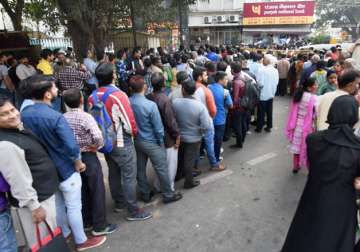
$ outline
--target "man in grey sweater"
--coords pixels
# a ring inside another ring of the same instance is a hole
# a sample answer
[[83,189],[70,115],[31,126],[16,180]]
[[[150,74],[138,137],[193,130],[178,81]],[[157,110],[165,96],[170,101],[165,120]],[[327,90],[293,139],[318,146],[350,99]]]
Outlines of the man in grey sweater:
[[195,82],[191,80],[187,80],[182,83],[182,90],[183,98],[179,98],[173,101],[173,106],[180,131],[181,141],[179,149],[178,178],[184,175],[185,179],[184,188],[189,189],[199,185],[201,181],[194,181],[192,173],[194,165],[200,149],[201,141],[204,133],[208,130],[212,128],[212,120],[206,108],[202,103],[198,101],[192,96],[196,90]]

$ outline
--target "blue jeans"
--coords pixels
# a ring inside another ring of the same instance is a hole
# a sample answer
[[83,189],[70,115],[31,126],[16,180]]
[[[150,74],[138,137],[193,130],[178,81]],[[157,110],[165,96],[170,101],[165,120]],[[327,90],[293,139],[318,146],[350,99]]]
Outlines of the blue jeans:
[[56,195],[56,210],[57,224],[61,227],[64,237],[66,237],[72,232],[74,239],[76,244],[80,244],[84,243],[87,239],[84,230],[82,214],[82,207],[81,192],[82,182],[80,174],[75,171],[69,178],[64,181],[60,183],[59,190]]
[[117,208],[121,208],[126,207],[131,214],[138,210],[136,195],[136,156],[134,146],[131,138],[124,137],[124,147],[115,147],[112,152],[105,155],[105,158],[109,168],[109,185],[111,194]]
[[146,165],[149,158],[151,162],[160,182],[160,187],[162,194],[164,198],[172,198],[174,193],[171,186],[167,164],[167,160],[166,151],[165,147],[159,145],[155,143],[148,142],[139,140],[135,140],[135,144],[137,156],[137,168],[138,172],[137,177],[139,189],[141,193],[145,195],[149,195],[151,190],[147,179],[146,170]]
[[214,137],[215,133],[213,128],[205,133],[205,135],[203,138],[204,144],[209,162],[210,162],[211,167],[215,167],[219,165],[219,163],[216,158],[214,148]]
[[218,162],[220,162],[220,156],[221,148],[225,131],[225,124],[223,125],[214,125],[215,130],[214,139],[214,150],[217,163]]
[[17,252],[17,243],[14,230],[12,221],[10,213],[8,210],[0,214],[0,251],[3,252]]

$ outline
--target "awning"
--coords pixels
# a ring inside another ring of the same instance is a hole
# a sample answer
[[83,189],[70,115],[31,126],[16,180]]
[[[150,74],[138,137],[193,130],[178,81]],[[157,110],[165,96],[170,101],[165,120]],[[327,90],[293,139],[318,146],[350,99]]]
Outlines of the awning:
[[282,33],[289,34],[307,34],[311,32],[311,26],[309,25],[293,26],[287,25],[283,25],[285,26],[264,26],[248,27],[244,27],[243,30],[244,33],[265,33],[284,34]]

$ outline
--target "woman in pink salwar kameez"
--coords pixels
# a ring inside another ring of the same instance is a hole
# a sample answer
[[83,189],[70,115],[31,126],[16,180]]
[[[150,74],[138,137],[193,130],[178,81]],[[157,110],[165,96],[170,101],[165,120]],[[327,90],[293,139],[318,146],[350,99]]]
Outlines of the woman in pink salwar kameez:
[[306,137],[311,133],[315,131],[314,123],[315,119],[315,113],[316,95],[317,86],[315,78],[309,78],[303,85],[299,87],[295,94],[292,102],[290,108],[286,129],[286,135],[290,143],[290,151],[293,155],[293,172],[296,173],[300,170],[301,167],[306,168],[308,164],[307,160]]

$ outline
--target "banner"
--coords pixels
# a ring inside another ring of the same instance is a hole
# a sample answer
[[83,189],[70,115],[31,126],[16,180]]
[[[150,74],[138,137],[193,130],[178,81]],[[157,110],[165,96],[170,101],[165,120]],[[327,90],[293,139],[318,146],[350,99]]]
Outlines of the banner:
[[255,3],[244,3],[243,12],[243,26],[254,25],[271,25],[294,24],[312,24],[314,21],[314,15],[315,1],[295,1],[291,2],[285,1],[287,2],[277,2]]

